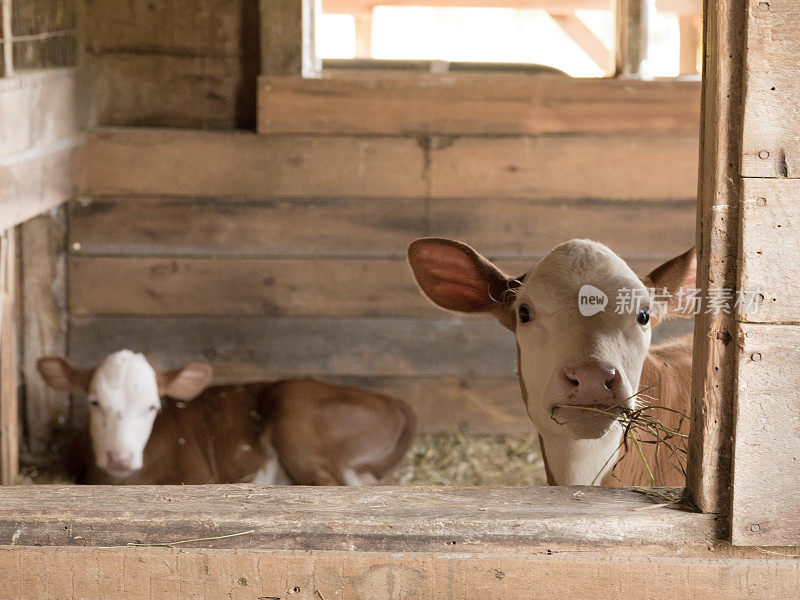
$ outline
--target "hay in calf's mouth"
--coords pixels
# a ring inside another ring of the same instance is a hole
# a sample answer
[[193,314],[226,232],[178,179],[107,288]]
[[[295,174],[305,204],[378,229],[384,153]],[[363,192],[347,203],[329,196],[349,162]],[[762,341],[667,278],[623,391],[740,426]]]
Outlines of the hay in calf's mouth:
[[393,472],[398,485],[443,485],[466,486],[501,485],[508,486],[546,486],[546,476],[537,433],[516,435],[467,434],[456,432],[425,434],[418,435],[404,460]]
[[[688,435],[681,432],[683,422],[692,420],[688,416],[677,410],[665,406],[646,404],[637,408],[631,408],[625,405],[631,398],[641,396],[649,387],[611,407],[592,405],[583,406],[569,405],[554,405],[550,417],[560,425],[580,420],[560,421],[553,414],[556,408],[565,408],[581,410],[611,417],[621,425],[623,430],[622,440],[603,466],[592,484],[596,483],[596,479],[621,448],[623,449],[612,468],[612,477],[616,467],[628,452],[635,451],[646,469],[651,487],[656,486],[656,478],[654,474],[663,472],[661,463],[664,459],[667,467],[673,464],[681,473],[684,478],[686,474],[687,446]],[[678,415],[681,418],[677,427],[666,426],[659,417],[659,411]],[[655,464],[650,465],[646,458],[642,449],[643,444],[655,445],[654,458]],[[663,448],[665,457],[659,457]]]

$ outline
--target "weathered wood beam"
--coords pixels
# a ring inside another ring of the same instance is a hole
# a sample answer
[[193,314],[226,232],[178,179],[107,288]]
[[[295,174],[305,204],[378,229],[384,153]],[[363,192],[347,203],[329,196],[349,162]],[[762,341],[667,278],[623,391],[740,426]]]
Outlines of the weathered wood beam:
[[[740,186],[739,173],[742,125],[742,69],[745,34],[746,0],[723,2],[707,0],[704,5],[704,46],[700,165],[698,192],[697,248],[698,254],[697,286],[705,296],[709,289],[736,288],[739,224]],[[726,512],[730,505],[733,425],[733,399],[736,382],[737,337],[733,313],[719,311],[699,314],[695,320],[692,414],[687,479],[687,488],[695,503],[705,512]]]
[[50,389],[41,378],[36,368],[36,360],[45,355],[64,355],[67,349],[66,338],[67,315],[66,278],[66,256],[65,249],[67,224],[64,207],[59,207],[46,214],[38,216],[20,225],[20,253],[22,277],[21,299],[24,309],[22,315],[22,339],[21,354],[26,403],[26,417],[27,447],[34,455],[42,457],[47,454],[57,431],[67,429],[70,410],[68,394]]
[[9,485],[16,482],[19,466],[19,429],[18,406],[19,398],[18,389],[19,385],[18,342],[17,266],[16,243],[16,230],[12,229],[4,231],[0,237],[0,485]]
[[648,65],[650,5],[649,0],[616,0],[616,26],[615,75],[619,77],[651,79]]
[[320,0],[260,0],[261,75],[281,75],[311,77],[318,75],[321,67],[315,48],[315,29],[316,15],[319,10]]

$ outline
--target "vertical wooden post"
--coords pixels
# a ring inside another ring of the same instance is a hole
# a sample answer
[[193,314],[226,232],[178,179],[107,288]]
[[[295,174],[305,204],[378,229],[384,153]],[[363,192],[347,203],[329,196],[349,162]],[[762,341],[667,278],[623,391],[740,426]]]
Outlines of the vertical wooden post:
[[[709,289],[735,288],[738,245],[738,209],[740,201],[739,169],[742,126],[742,63],[746,9],[746,0],[704,0],[704,47],[697,236],[698,263],[697,286],[705,299]],[[736,334],[734,314],[722,312],[700,313],[695,320],[692,398],[692,423],[690,437],[687,489],[697,506],[705,512],[724,512],[728,510],[730,499],[733,421],[733,399],[736,383]]]
[[26,401],[27,446],[34,455],[45,456],[56,431],[66,427],[69,416],[69,398],[67,393],[55,391],[48,387],[41,378],[36,368],[37,359],[45,355],[66,355],[66,227],[65,208],[61,206],[19,225],[21,270],[21,303],[25,308],[22,318],[21,362]]
[[315,27],[316,15],[320,9],[320,0],[260,0],[261,75],[293,75],[305,77],[313,77],[318,75],[321,68],[320,62],[316,55],[315,40]]
[[652,0],[616,0],[616,29],[615,76],[638,78],[649,78],[647,63],[649,42],[649,22]]
[[2,29],[1,33],[3,42],[3,54],[4,58],[3,65],[3,76],[10,77],[14,75],[13,62],[12,27],[12,11],[11,0],[0,0],[2,4]]
[[18,434],[19,421],[18,416],[18,375],[16,293],[16,262],[15,229],[4,232],[0,244],[0,328],[0,484],[6,485],[15,483],[18,473],[18,449],[19,445]]

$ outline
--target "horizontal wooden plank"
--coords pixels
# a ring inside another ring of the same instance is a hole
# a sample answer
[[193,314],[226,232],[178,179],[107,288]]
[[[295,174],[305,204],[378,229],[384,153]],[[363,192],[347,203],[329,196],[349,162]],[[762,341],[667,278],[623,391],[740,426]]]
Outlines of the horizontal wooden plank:
[[696,197],[698,157],[698,135],[570,136],[566,135],[513,138],[469,138],[441,139],[433,145],[431,168],[431,196],[438,197],[598,198],[619,200],[640,199],[680,199]]
[[[800,499],[797,494],[800,483],[800,404],[797,390],[800,385],[800,325],[740,324],[737,339],[740,346],[736,408],[733,486],[732,537],[734,545],[800,545]],[[768,481],[768,489],[762,483]]]
[[642,133],[677,133],[696,135],[699,130],[700,82],[682,81],[635,81],[598,78],[532,77],[525,75],[501,75],[460,73],[438,74],[427,73],[405,74],[371,72],[369,77],[337,76],[311,79],[292,77],[259,77],[258,92],[258,132],[264,134],[373,134],[394,135],[437,134],[468,135],[533,135],[545,133],[594,133],[599,134]]
[[126,53],[86,54],[86,65],[92,76],[94,98],[98,124],[109,126],[181,127],[201,129],[253,128],[255,123],[255,80],[259,66],[257,53],[244,58],[224,56],[190,56],[130,52]]
[[247,535],[195,542],[199,547],[304,550],[491,552],[606,546],[689,546],[712,542],[715,517],[664,506],[662,497],[652,497],[630,489],[566,488],[544,487],[522,488],[394,487],[352,488],[240,485],[193,486],[11,486],[0,489],[0,538],[22,545],[71,546],[109,546],[218,536],[249,530]]
[[744,118],[742,144],[741,174],[747,177],[800,178],[800,139],[797,125],[800,115],[797,99],[800,94],[800,81],[797,76],[796,58],[800,52],[800,39],[797,25],[800,21],[800,6],[794,2],[765,2],[758,0],[747,0],[748,10],[746,53],[744,73]]
[[424,196],[427,188],[424,173],[423,151],[415,139],[369,138],[271,137],[239,132],[196,132],[172,130],[111,129],[99,131],[91,136],[83,154],[80,167],[81,188],[85,194],[155,194],[200,196],[293,197]]
[[742,244],[741,256],[740,286],[744,291],[763,294],[764,299],[756,309],[739,312],[741,320],[754,322],[800,322],[800,292],[797,285],[800,269],[797,258],[797,237],[800,232],[800,179],[766,179],[744,178],[742,182],[743,201],[741,205],[741,236],[747,242]]
[[694,200],[625,202],[583,200],[549,201],[521,199],[309,199],[256,200],[138,196],[85,198],[70,205],[70,247],[83,254],[290,256],[362,256],[404,257],[408,243],[416,237],[439,236],[464,240],[490,256],[504,258],[542,255],[561,242],[580,236],[606,243],[621,255],[631,257],[659,257],[676,255],[694,244],[696,211]]
[[242,38],[248,36],[247,29],[256,30],[248,34],[254,38],[256,50],[258,42],[258,2],[253,0],[200,0],[188,4],[179,0],[162,0],[156,3],[145,0],[127,0],[124,4],[117,6],[104,2],[88,1],[84,11],[87,51],[94,53],[117,51],[161,53],[188,56],[238,56],[242,54]]
[[68,200],[75,196],[75,182],[74,177],[76,145],[81,142],[78,138],[27,154],[13,155],[8,163],[0,157],[0,230],[16,225]]
[[585,550],[554,555],[518,552],[482,554],[453,552],[409,553],[344,552],[290,552],[259,550],[230,551],[207,549],[151,548],[119,548],[0,547],[0,568],[8,575],[0,581],[0,595],[21,600],[104,600],[108,598],[146,597],[152,600],[172,600],[178,596],[203,598],[328,600],[335,598],[379,598],[383,600],[414,598],[464,600],[491,598],[518,600],[549,597],[566,599],[601,598],[608,600],[672,600],[679,597],[703,600],[794,600],[799,594],[800,567],[797,559],[763,555],[755,558],[722,557],[711,552],[699,559],[682,556],[644,557],[620,553],[616,556]]
[[419,138],[315,136],[262,136],[245,133],[131,129],[103,129],[91,136],[82,156],[80,174],[81,190],[86,194],[153,194],[157,195],[327,198],[346,197],[422,197],[455,198],[517,197],[533,199],[574,198],[655,200],[696,198],[697,135],[624,136],[590,136],[568,135],[509,138]]
[[488,319],[447,319],[377,318],[340,319],[322,318],[205,317],[72,317],[69,343],[71,357],[84,364],[93,364],[109,353],[124,348],[145,352],[155,365],[166,366],[190,360],[210,361],[221,374],[236,374],[241,377],[275,377],[293,374],[316,375],[473,375],[509,377],[515,375],[515,353],[512,334]]
[[11,160],[15,155],[33,151],[38,148],[46,148],[63,140],[74,138],[80,133],[77,115],[75,69],[69,68],[22,73],[12,78],[0,78],[0,159]]
[[[230,380],[273,378],[290,375],[361,376],[451,376],[514,377],[516,373],[516,352],[513,335],[490,318],[448,318],[434,319],[396,318],[350,318],[180,317],[110,317],[71,317],[69,340],[70,356],[82,364],[95,364],[111,352],[126,348],[146,353],[156,367],[167,368],[192,360],[208,361],[213,365],[218,376]],[[653,334],[657,341],[691,332],[691,321],[676,320],[659,326]]]
[[[446,314],[423,296],[413,278],[405,259],[221,259],[217,258],[83,257],[71,256],[69,263],[69,304],[72,315],[109,314],[154,315],[242,315],[368,317],[377,316],[442,316]],[[519,277],[535,265],[535,259],[501,260],[498,265],[507,272]],[[644,275],[658,265],[659,261],[637,261],[631,261],[631,266]]]

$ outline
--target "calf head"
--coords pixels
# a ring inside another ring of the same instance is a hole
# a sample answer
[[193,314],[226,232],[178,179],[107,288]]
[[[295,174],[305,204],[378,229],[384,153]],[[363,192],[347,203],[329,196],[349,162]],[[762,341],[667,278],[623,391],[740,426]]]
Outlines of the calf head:
[[156,416],[161,407],[160,397],[165,395],[181,400],[189,400],[197,396],[210,382],[212,371],[211,366],[200,363],[191,363],[167,372],[156,372],[143,355],[125,350],[108,355],[96,368],[85,368],[64,357],[45,357],[38,360],[37,369],[49,386],[62,391],[85,390],[89,406],[89,429],[96,466],[115,476],[123,477],[143,467],[143,453],[150,436]]
[[522,277],[511,278],[469,246],[452,240],[425,237],[411,243],[408,254],[410,265],[423,292],[434,302],[444,308],[465,313],[484,312],[492,314],[516,335],[519,379],[528,414],[539,431],[575,439],[594,439],[603,436],[615,423],[615,412],[622,407],[635,408],[642,366],[650,346],[652,325],[676,306],[672,303],[657,308],[648,289],[666,289],[673,295],[695,286],[696,259],[693,249],[666,263],[640,280],[625,262],[604,245],[586,240],[572,240],[559,245]]

